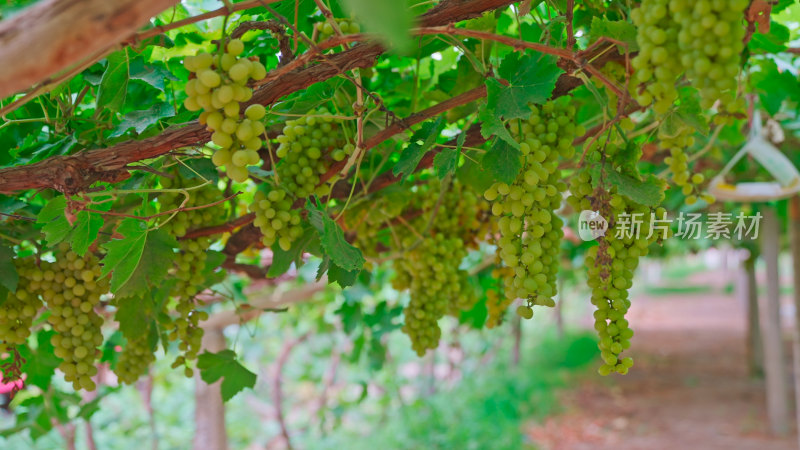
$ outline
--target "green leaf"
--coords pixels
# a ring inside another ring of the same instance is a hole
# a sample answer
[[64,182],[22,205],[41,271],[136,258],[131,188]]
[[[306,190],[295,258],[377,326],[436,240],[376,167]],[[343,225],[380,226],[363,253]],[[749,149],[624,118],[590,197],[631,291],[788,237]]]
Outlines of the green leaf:
[[156,65],[152,63],[145,65],[143,58],[137,57],[130,62],[129,71],[130,79],[134,79],[142,81],[164,93],[165,91],[165,79],[178,80],[170,71],[160,65]]
[[149,127],[157,123],[161,119],[175,116],[173,106],[167,103],[159,103],[147,110],[138,110],[132,111],[123,116],[121,121],[115,128],[111,130],[109,137],[116,137],[120,136],[132,128],[139,134],[146,130]]
[[152,303],[143,297],[136,296],[119,299],[114,318],[119,324],[119,330],[128,341],[134,341],[147,333],[149,327],[143,326],[151,321],[150,313],[152,312]]
[[221,389],[223,401],[228,401],[239,392],[246,388],[253,388],[255,384],[257,377],[255,373],[251,372],[239,363],[236,359],[236,354],[231,350],[227,349],[216,353],[211,353],[207,351],[198,356],[197,366],[200,371],[200,376],[206,383],[211,384],[222,378]]
[[454,173],[459,161],[459,157],[465,141],[467,132],[464,130],[459,135],[457,139],[457,145],[455,149],[451,148],[444,148],[434,157],[433,166],[438,177],[442,179],[446,176]]
[[[588,42],[592,43],[597,41],[601,37],[605,36],[626,43],[628,51],[634,52],[640,50],[636,41],[637,30],[635,26],[630,22],[623,20],[611,21],[606,18],[602,18],[595,16],[592,19],[588,36]],[[619,48],[620,52],[624,52],[625,48]]]
[[[13,293],[15,292],[18,284],[19,278],[14,261],[15,257],[15,253],[13,249],[4,245],[0,244],[0,286]],[[0,294],[1,298],[4,302],[5,297],[1,291]]]
[[279,276],[287,272],[293,263],[300,265],[302,261],[302,256],[306,248],[309,246],[310,242],[318,238],[316,231],[312,228],[306,226],[303,231],[302,235],[294,241],[289,251],[283,251],[277,243],[272,246],[273,256],[272,263],[267,272],[267,278],[273,278]]
[[510,184],[513,183],[521,169],[521,155],[520,151],[511,146],[506,142],[497,138],[491,148],[485,153],[481,164],[493,180],[500,181]]
[[770,27],[770,31],[768,34],[754,33],[748,45],[749,49],[755,53],[780,53],[788,48],[787,44],[791,36],[790,30],[786,26],[771,20]]
[[123,104],[126,96],[129,79],[129,61],[126,48],[108,56],[107,61],[107,65],[102,77],[97,99],[97,110],[107,108],[113,112],[118,111]]
[[704,135],[708,135],[709,131],[709,126],[699,102],[699,94],[696,89],[689,87],[684,87],[679,90],[679,99],[680,103],[674,113],[682,122]]
[[362,31],[376,34],[381,41],[400,53],[404,53],[411,50],[413,42],[409,31],[414,26],[413,17],[406,0],[343,0],[344,5],[348,8],[352,17],[357,17],[357,21],[364,26]]
[[[665,186],[662,180],[652,175],[642,181],[630,176],[612,170],[605,172],[605,179],[613,185],[617,187],[618,192],[636,202],[645,206],[656,207],[660,205],[664,198],[664,192]],[[592,177],[595,181],[600,179],[600,165],[591,168]]]
[[488,103],[479,110],[478,119],[481,123],[481,135],[486,139],[487,139],[494,135],[505,141],[514,148],[519,149],[520,147],[519,143],[514,140],[505,125],[503,121],[494,109],[489,108]]
[[135,295],[139,293],[147,292],[148,288],[160,282],[165,278],[175,256],[173,249],[178,246],[177,241],[166,232],[160,229],[152,231],[148,230],[146,223],[135,219],[127,219],[121,222],[117,230],[124,238],[112,240],[102,246],[107,252],[102,262],[103,266],[102,277],[113,272],[111,279],[111,291],[120,296]]
[[[73,225],[73,231],[71,235],[71,243],[72,249],[78,256],[83,257],[91,244],[97,239],[99,231],[102,227],[104,223],[103,217],[98,214],[92,214],[86,211],[82,211],[77,214],[75,223]],[[112,206],[110,202],[102,205]]]
[[361,269],[357,269],[348,271],[331,262],[330,257],[326,255],[318,268],[316,279],[318,282],[327,271],[328,277],[328,284],[338,283],[341,288],[352,286],[356,282]]
[[487,92],[487,106],[506,120],[517,118],[526,118],[532,113],[528,103],[541,104],[550,98],[555,87],[556,80],[564,71],[556,65],[557,58],[549,55],[531,54],[521,55],[515,51],[505,57],[498,71],[499,75],[510,84],[506,86],[496,79],[490,78],[486,80]]
[[51,342],[51,337],[56,333],[51,330],[41,330],[36,334],[37,346],[35,351],[26,345],[20,347],[20,354],[26,361],[25,367],[26,379],[26,384],[30,384],[38,387],[46,391],[49,386],[56,369],[59,365],[61,361],[54,353],[54,347]]
[[443,117],[439,116],[435,121],[422,124],[421,128],[413,134],[408,145],[401,153],[399,160],[393,169],[393,174],[397,176],[401,173],[405,174],[405,177],[412,174],[423,157],[435,143],[437,138],[444,127]]
[[45,235],[45,240],[48,247],[52,247],[65,239],[70,233],[72,229],[66,219],[64,211],[66,207],[66,196],[60,196],[49,201],[42,209],[37,217],[36,224],[44,224],[42,230]]
[[314,206],[309,198],[306,207],[309,212],[309,220],[319,234],[321,245],[326,254],[330,257],[332,262],[344,270],[349,271],[359,270],[363,267],[365,260],[360,250],[346,241],[343,231],[336,222],[325,213],[321,206]]

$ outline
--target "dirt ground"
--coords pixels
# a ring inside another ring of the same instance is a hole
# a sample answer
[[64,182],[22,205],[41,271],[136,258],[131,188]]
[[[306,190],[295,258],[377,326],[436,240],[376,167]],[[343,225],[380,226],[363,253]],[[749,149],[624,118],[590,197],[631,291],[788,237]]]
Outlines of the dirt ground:
[[767,432],[763,382],[748,377],[745,355],[745,309],[731,294],[715,293],[649,297],[638,294],[630,313],[630,322],[636,333],[630,353],[635,358],[635,366],[628,375],[605,378],[592,376],[580,382],[578,387],[563,394],[564,411],[542,424],[532,424],[526,432],[532,442],[544,449],[761,449],[797,449],[797,440],[793,434],[784,438],[770,437]]

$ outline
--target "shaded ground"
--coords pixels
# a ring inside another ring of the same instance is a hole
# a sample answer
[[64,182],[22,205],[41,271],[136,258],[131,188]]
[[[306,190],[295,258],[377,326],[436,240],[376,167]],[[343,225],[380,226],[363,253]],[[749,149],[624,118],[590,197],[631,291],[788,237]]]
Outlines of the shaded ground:
[[748,378],[745,354],[745,324],[744,307],[732,296],[715,291],[711,293],[650,297],[638,294],[630,315],[630,321],[636,333],[631,351],[636,363],[630,374],[623,377],[589,377],[575,389],[564,394],[565,412],[527,430],[530,439],[544,449],[796,449],[797,442],[794,436],[781,439],[769,437],[766,430],[763,382]]

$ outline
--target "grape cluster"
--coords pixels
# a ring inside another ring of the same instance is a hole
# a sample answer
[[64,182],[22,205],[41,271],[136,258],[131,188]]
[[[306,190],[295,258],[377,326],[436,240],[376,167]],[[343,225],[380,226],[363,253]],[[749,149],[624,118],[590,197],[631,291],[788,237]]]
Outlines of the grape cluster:
[[409,289],[410,301],[404,311],[405,323],[402,329],[411,339],[413,349],[419,356],[423,356],[427,350],[436,348],[442,333],[437,321],[452,309],[451,302],[461,296],[464,285],[461,278],[464,272],[457,269],[466,253],[463,242],[457,238],[448,238],[441,234],[437,234],[433,237],[424,238],[417,247],[407,253],[404,258],[396,260],[394,265],[398,275],[393,280],[393,285],[397,290]]
[[[486,327],[491,329],[501,324],[504,314],[513,301],[514,297],[505,295],[502,290],[502,285],[499,285],[497,290],[487,290],[486,297],[487,314]],[[503,280],[513,278],[514,273],[512,268],[505,266],[500,266],[500,260],[497,266],[492,271],[492,277],[497,280]]]
[[533,305],[555,306],[552,298],[556,293],[556,277],[560,262],[558,257],[563,223],[555,212],[561,205],[561,193],[567,189],[558,167],[559,157],[570,158],[574,155],[573,140],[584,131],[574,124],[575,108],[563,100],[555,100],[540,106],[532,106],[532,112],[529,118],[517,127],[512,126],[512,134],[519,143],[522,156],[522,168],[513,183],[498,182],[489,187],[484,194],[485,198],[492,203],[492,213],[499,217],[498,222],[501,237],[498,241],[498,253],[504,264],[513,269],[513,276],[505,279],[504,293],[511,299],[522,298],[526,303],[518,312],[525,318],[531,318]]
[[71,251],[68,244],[62,242],[55,253],[56,263],[42,263],[41,270],[42,274],[41,281],[42,296],[49,311],[48,322],[56,333],[52,336],[51,341],[55,348],[54,354],[63,360],[59,366],[67,382],[72,382],[74,389],[94,390],[96,386],[92,378],[97,372],[95,362],[99,354],[98,348],[103,342],[101,327],[104,319],[95,312],[95,307],[99,304],[101,296],[108,291],[108,278],[100,278],[101,270],[98,259],[90,253],[81,258],[75,252]]
[[255,213],[254,225],[259,228],[262,233],[262,243],[267,247],[271,247],[276,241],[283,251],[288,251],[296,239],[302,235],[301,217],[299,211],[292,209],[292,200],[287,191],[282,187],[276,187],[268,192],[259,191],[255,194],[253,202],[250,206],[250,211]]
[[[322,22],[318,22],[314,24],[314,34],[318,39],[318,41],[322,41],[326,40],[335,34],[335,28],[327,21]],[[360,25],[348,19],[335,19],[340,31],[344,34],[356,34],[360,32]]]
[[[179,316],[167,325],[169,340],[179,340],[179,350],[183,353],[176,360],[172,367],[177,367],[196,358],[199,351],[204,330],[199,326],[199,322],[208,319],[208,314],[204,311],[200,311],[195,297],[205,285],[205,272],[208,249],[213,241],[213,237],[204,236],[193,239],[184,239],[179,241],[179,253],[174,271],[176,282],[171,293],[175,300],[175,311]],[[225,218],[225,205],[219,204],[204,208],[178,212],[169,222],[163,224],[164,229],[177,237],[183,237],[188,229],[214,225]],[[221,193],[215,185],[210,184],[189,190],[190,197],[183,207],[190,207],[212,204],[221,197]],[[181,189],[191,187],[191,181],[184,178],[175,170],[172,179],[166,178],[161,181],[163,187],[169,189]],[[183,200],[183,195],[178,191],[163,193],[159,203],[165,208],[177,208]],[[144,344],[139,343],[132,346],[131,361],[138,361]],[[188,377],[194,372],[187,366],[185,370]]]
[[35,261],[31,258],[15,259],[16,270],[19,276],[19,281],[15,292],[7,294],[6,300],[0,309],[0,341],[8,346],[14,346],[24,344],[31,333],[31,326],[36,315],[43,305],[39,297],[41,293],[43,285],[49,285],[49,281],[45,282],[42,271],[35,265]]
[[[604,236],[598,237],[599,246],[590,247],[585,257],[588,280],[587,284],[592,290],[592,302],[596,309],[594,313],[595,327],[600,337],[599,346],[604,363],[598,370],[602,376],[615,372],[625,374],[634,363],[631,357],[621,357],[621,353],[629,347],[633,333],[625,316],[631,305],[629,294],[635,270],[641,257],[647,255],[651,244],[664,237],[664,231],[653,222],[654,218],[664,219],[666,212],[663,208],[652,208],[635,202],[629,198],[618,193],[616,187],[605,188],[602,179],[594,181],[589,168],[575,174],[570,180],[570,196],[567,201],[576,211],[587,210],[598,211],[610,224]],[[638,179],[635,163],[641,158],[641,150],[633,143],[623,145],[612,142],[603,143],[601,148],[590,148],[586,158],[589,163],[602,163],[601,171],[618,171],[623,174]],[[663,201],[663,184],[661,197]]]
[[700,190],[700,186],[705,180],[704,174],[698,173],[692,174],[689,170],[687,154],[681,149],[673,146],[670,150],[670,156],[665,158],[665,162],[668,166],[671,173],[673,182],[681,189],[683,195],[686,196],[685,203],[690,206],[697,202],[698,196],[709,204],[715,201],[714,195],[708,194],[698,194]]
[[184,65],[193,75],[184,88],[187,95],[184,105],[190,111],[204,110],[199,120],[213,132],[212,141],[221,148],[214,153],[212,160],[216,166],[225,166],[228,175],[233,181],[242,182],[248,179],[247,165],[257,165],[260,159],[258,151],[262,146],[261,137],[266,129],[261,121],[265,115],[265,109],[262,105],[254,104],[247,107],[242,118],[240,103],[248,101],[252,96],[252,89],[246,85],[249,80],[262,80],[266,75],[266,69],[257,59],[239,58],[245,47],[241,40],[234,39],[229,41],[222,55],[203,53],[185,58]]
[[113,370],[122,383],[130,384],[134,384],[141,376],[147,372],[149,367],[156,360],[154,351],[149,342],[148,336],[146,334],[134,340],[128,340],[125,345]]
[[740,109],[743,105],[742,100],[736,100],[736,77],[739,72],[744,30],[742,25],[743,13],[748,4],[747,0],[718,1],[664,0],[644,0],[639,7],[631,11],[631,17],[637,28],[637,40],[639,52],[632,62],[634,70],[633,86],[636,101],[642,105],[652,105],[657,115],[664,115],[677,99],[676,81],[684,72],[693,86],[700,90],[701,106],[709,109],[718,99],[722,110]]
[[737,78],[740,68],[740,55],[744,47],[744,37],[743,14],[749,3],[747,0],[712,1],[670,0],[669,8],[680,28],[677,39],[681,63],[693,85],[700,91],[701,103],[702,108],[710,108],[719,99],[721,110],[740,110],[744,108],[744,98],[736,99]]
[[288,191],[301,198],[315,194],[320,197],[329,194],[331,183],[320,185],[320,176],[328,171],[334,161],[341,161],[354,152],[354,146],[346,142],[342,123],[323,109],[300,118],[287,121],[277,140],[279,144],[275,154],[282,159],[275,169],[279,180]]

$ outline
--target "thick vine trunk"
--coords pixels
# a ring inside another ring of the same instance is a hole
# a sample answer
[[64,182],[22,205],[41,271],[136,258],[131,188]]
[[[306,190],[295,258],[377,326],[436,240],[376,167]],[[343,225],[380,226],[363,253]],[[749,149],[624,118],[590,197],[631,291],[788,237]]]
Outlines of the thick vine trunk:
[[11,19],[0,22],[0,98],[4,98],[46,80],[47,78],[88,58],[108,50],[146,24],[149,19],[173,5],[178,0],[46,0],[33,5]]
[[739,298],[741,304],[745,306],[747,313],[747,334],[746,343],[748,367],[749,374],[754,377],[759,377],[763,375],[763,349],[761,340],[759,318],[756,275],[755,270],[755,256],[749,256],[741,260],[740,275],[737,280],[737,291]]
[[762,255],[766,264],[766,273],[767,293],[762,312],[762,329],[764,352],[768,420],[771,432],[776,435],[784,435],[788,432],[789,424],[789,393],[787,379],[787,366],[784,358],[780,311],[779,273],[778,267],[780,227],[774,208],[766,207],[763,211],[763,220],[761,233],[762,243]]
[[[800,197],[795,196],[790,199],[789,204],[789,220],[788,224],[791,241],[791,252],[793,264],[793,283],[795,314],[793,332],[793,368],[795,395],[796,415],[796,421],[800,431]],[[800,433],[798,433],[798,440],[800,440]]]
[[[193,446],[193,450],[224,450],[228,449],[225,422],[225,411],[220,388],[221,380],[209,385],[200,378],[199,371],[195,376],[196,383],[195,400],[195,436]],[[218,352],[226,348],[225,339],[221,328],[206,328],[204,334],[202,342],[202,349],[211,352]]]

